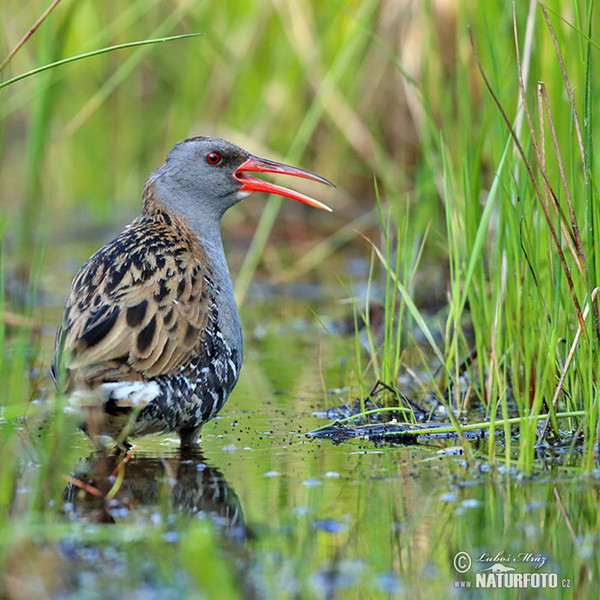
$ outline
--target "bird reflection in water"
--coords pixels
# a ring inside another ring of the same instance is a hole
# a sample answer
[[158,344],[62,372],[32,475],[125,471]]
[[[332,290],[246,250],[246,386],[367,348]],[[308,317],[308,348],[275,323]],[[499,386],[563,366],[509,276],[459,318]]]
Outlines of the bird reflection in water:
[[125,455],[112,453],[102,450],[95,452],[77,467],[65,491],[65,512],[70,518],[102,523],[111,523],[128,516],[131,512],[164,511],[165,501],[170,512],[188,515],[196,515],[208,518],[229,538],[240,543],[251,537],[245,523],[241,504],[238,497],[229,485],[220,470],[208,464],[199,446],[184,446],[158,456],[130,451]]

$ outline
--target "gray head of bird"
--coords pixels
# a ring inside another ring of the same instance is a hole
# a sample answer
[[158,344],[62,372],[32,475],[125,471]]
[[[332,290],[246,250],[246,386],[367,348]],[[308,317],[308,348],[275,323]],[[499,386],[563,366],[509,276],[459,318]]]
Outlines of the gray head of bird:
[[223,139],[214,137],[194,137],[176,143],[162,166],[149,177],[148,182],[166,209],[182,216],[192,222],[201,216],[205,223],[209,220],[218,222],[226,210],[256,190],[289,197],[321,209],[332,211],[328,206],[304,194],[253,177],[249,172],[261,172],[285,174],[312,180],[335,187],[330,181],[310,171],[258,157]]

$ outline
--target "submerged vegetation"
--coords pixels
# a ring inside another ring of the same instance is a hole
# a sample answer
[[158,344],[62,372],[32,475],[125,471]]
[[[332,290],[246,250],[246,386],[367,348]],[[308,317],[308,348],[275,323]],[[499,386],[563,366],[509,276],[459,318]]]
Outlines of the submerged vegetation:
[[[441,596],[456,588],[455,552],[494,545],[510,553],[529,548],[552,558],[550,565],[569,579],[573,597],[586,597],[597,583],[598,376],[600,363],[600,208],[595,164],[598,82],[595,78],[597,11],[587,2],[516,3],[471,1],[412,3],[360,0],[330,3],[281,1],[209,3],[138,0],[127,4],[54,1],[31,35],[19,43],[44,8],[6,0],[0,12],[3,62],[0,68],[0,426],[0,595],[11,597],[97,597],[141,589],[150,597],[185,597],[191,589],[213,598],[280,597],[387,597],[424,589]],[[339,188],[321,198],[336,210],[327,220],[273,198],[246,202],[227,215],[225,240],[250,343],[245,373],[221,420],[206,428],[201,452],[186,455],[156,441],[125,457],[93,456],[47,375],[55,328],[71,276],[88,255],[138,213],[142,182],[176,140],[199,134],[220,135],[258,154],[273,155],[328,176]],[[323,423],[310,413],[323,408],[337,430],[361,434],[357,419],[384,442],[432,442],[436,450],[376,448],[372,439],[335,447],[303,436]],[[306,320],[290,297],[307,293],[305,280],[318,281],[317,317],[304,338],[293,323]],[[289,344],[279,330],[298,336],[302,357],[283,362]],[[274,281],[287,293],[277,307],[263,290]],[[220,498],[209,506],[200,501],[207,488]],[[370,495],[382,510],[368,511]],[[96,560],[110,576],[97,577]],[[493,476],[508,478],[498,489]],[[317,333],[318,320],[331,335]],[[540,478],[549,469],[558,479]]]

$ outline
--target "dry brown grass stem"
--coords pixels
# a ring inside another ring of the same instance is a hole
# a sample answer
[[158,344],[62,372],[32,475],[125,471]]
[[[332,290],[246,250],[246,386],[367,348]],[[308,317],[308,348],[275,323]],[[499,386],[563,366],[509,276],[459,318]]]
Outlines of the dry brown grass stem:
[[[579,252],[579,245],[577,242],[577,236],[579,232],[577,227],[577,235],[567,225],[567,219],[565,214],[557,200],[557,196],[549,186],[546,177],[544,179],[544,205],[550,208],[549,197],[553,199],[552,206],[559,217],[559,221],[562,235],[571,255],[580,274],[583,275],[585,268],[585,259]],[[546,152],[545,145],[546,141],[545,130],[545,117],[544,96],[546,96],[545,86],[543,82],[537,81],[537,88],[538,114],[538,120],[540,131],[540,141],[538,146],[535,140],[535,136],[532,132],[532,145],[535,150],[537,155],[541,173],[547,173]],[[553,264],[552,257],[552,249],[549,243],[548,248],[551,266]],[[550,127],[553,139],[556,139],[553,123]],[[559,156],[558,161],[563,172],[562,161]]]
[[[572,296],[572,299],[580,326],[587,336],[584,328],[585,324],[580,304],[576,294],[570,271],[548,207],[544,202],[543,196],[531,165],[528,159],[516,133],[499,99],[495,93],[484,71],[473,37],[472,32],[470,32],[470,39],[473,52],[479,71],[486,86],[495,103],[497,106],[522,159],[532,185],[539,200],[541,206],[558,255]],[[540,174],[553,195],[551,187],[545,172],[540,170]],[[530,129],[534,131],[529,114]],[[521,87],[522,85],[522,79],[520,78]]]
[[580,263],[587,276],[587,264],[582,240],[577,222],[565,173],[564,164],[560,150],[560,147],[556,133],[546,90],[544,83],[538,81],[538,89],[542,102],[545,115],[549,125],[552,139],[557,158],[557,162],[564,193],[568,208],[574,240],[576,245]]
[[585,154],[580,125],[576,108],[574,102],[572,89],[570,85],[556,36],[545,7],[543,3],[539,0],[539,5],[547,24],[548,29],[552,39],[555,49],[569,101],[572,108],[572,112],[576,134],[583,167],[583,173],[586,186],[588,185],[587,176],[587,172]]
[[2,71],[9,63],[22,46],[24,45],[50,13],[58,4],[61,0],[54,0],[52,3],[36,21],[30,28],[28,31],[21,39],[0,65],[0,71]]
[[[541,167],[545,172],[546,168],[546,150],[545,129],[543,113],[543,109],[538,86],[537,102],[538,114],[538,120],[540,132],[539,134],[540,142]],[[555,277],[554,266],[554,262],[551,244],[549,238],[547,247],[550,270],[553,279]],[[544,190],[544,202],[548,204],[549,191],[544,181],[543,192]],[[568,236],[563,236],[568,240],[571,238]]]
[[68,483],[77,487],[92,495],[99,497],[102,497],[102,492],[95,487],[82,481],[81,480],[69,475],[63,475],[63,477]]
[[[546,9],[542,2],[538,0],[541,10],[543,14],[554,45],[557,58],[563,78],[565,88],[571,106],[572,114],[580,155],[584,179],[584,183],[587,189],[589,184],[588,177],[588,167],[578,115],[574,102],[572,89],[566,71],[556,36]],[[580,233],[573,212],[570,195],[567,199],[574,233],[579,252],[582,256],[586,274],[589,283],[590,291],[594,285],[589,279],[589,274],[585,257]],[[597,339],[600,340],[600,313],[597,305],[593,303],[592,308],[594,316],[594,321]],[[564,179],[564,171],[561,160],[559,163],[561,170],[561,179]],[[564,180],[565,192],[568,195],[568,189]],[[547,97],[544,102],[548,104]]]
[[[519,40],[517,28],[516,11],[513,3],[513,28],[515,43],[516,58],[520,95],[520,104],[524,110],[531,136],[532,146],[535,152],[539,167],[539,171],[544,182],[544,194],[538,196],[547,219],[549,212],[548,194],[552,199],[553,204],[560,217],[560,225],[562,234],[578,269],[582,274],[583,270],[581,258],[575,248],[577,245],[574,234],[567,226],[567,219],[550,184],[546,174],[545,141],[541,101],[538,105],[538,111],[541,133],[541,142],[538,146],[536,138],[536,132],[526,99],[526,93],[519,47]],[[538,83],[538,102],[539,100],[539,86],[544,84]]]

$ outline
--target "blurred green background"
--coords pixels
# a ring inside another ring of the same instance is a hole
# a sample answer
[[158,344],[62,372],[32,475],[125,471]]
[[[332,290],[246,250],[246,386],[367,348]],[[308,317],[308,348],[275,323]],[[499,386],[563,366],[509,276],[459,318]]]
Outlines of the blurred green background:
[[[2,233],[8,233],[7,247],[18,251],[33,246],[50,232],[62,238],[83,232],[92,223],[123,222],[137,213],[143,181],[162,161],[174,142],[191,135],[217,135],[231,140],[254,153],[290,160],[336,181],[338,191],[318,190],[320,197],[336,209],[330,229],[347,224],[374,207],[373,174],[378,178],[392,204],[413,203],[415,226],[439,218],[440,164],[437,155],[439,128],[443,123],[444,139],[454,149],[481,136],[480,84],[471,69],[471,51],[466,36],[469,22],[485,54],[490,35],[511,37],[511,14],[501,1],[478,11],[479,3],[360,0],[332,2],[269,0],[210,3],[143,0],[129,3],[62,0],[3,72],[4,79],[58,59],[114,44],[181,33],[200,32],[202,37],[115,52],[56,69],[9,86],[0,92],[1,154],[0,186]],[[46,7],[48,3],[4,0],[1,12],[1,53],[6,56]],[[231,224],[257,221],[265,203],[252,200],[227,216]],[[285,222],[306,218],[322,222],[322,216],[288,201],[280,230],[285,235]],[[499,77],[514,59],[506,55],[506,64],[492,65]],[[469,129],[456,111],[468,109]],[[514,96],[514,80],[507,91]]]
[[[385,199],[398,215],[410,203],[412,224],[420,232],[429,223],[436,226],[428,247],[436,259],[444,255],[441,139],[450,158],[464,157],[480,168],[471,172],[473,189],[486,189],[494,148],[481,142],[501,126],[494,109],[475,71],[467,30],[471,29],[487,70],[502,99],[514,103],[517,88],[510,5],[504,2],[479,3],[462,1],[356,0],[333,2],[269,0],[210,3],[185,1],[141,0],[129,3],[62,0],[4,70],[4,79],[44,64],[112,44],[198,31],[201,37],[115,52],[55,69],[9,86],[0,92],[1,154],[0,174],[1,232],[6,235],[5,247],[31,261],[30,249],[48,236],[51,242],[84,233],[92,223],[123,223],[137,214],[143,181],[162,161],[174,142],[191,135],[219,135],[255,153],[288,160],[320,173],[338,183],[338,191],[318,190],[319,197],[336,209],[331,220],[287,201],[277,229],[284,238],[295,231],[300,253],[310,244],[311,231],[299,228],[299,221],[325,222],[333,232],[375,208],[373,176],[378,178]],[[47,2],[4,1],[1,12],[1,54],[7,55],[47,6]],[[251,238],[265,203],[253,199],[226,217],[237,237]],[[537,77],[555,77],[560,72],[546,35],[535,49],[532,62]],[[577,3],[553,1],[550,5],[566,19],[578,21]],[[556,29],[562,44],[578,41],[578,34],[564,25]],[[517,17],[524,36],[528,3],[516,3]],[[567,61],[578,61],[577,54],[566,54]],[[561,88],[549,92],[561,96]]]

